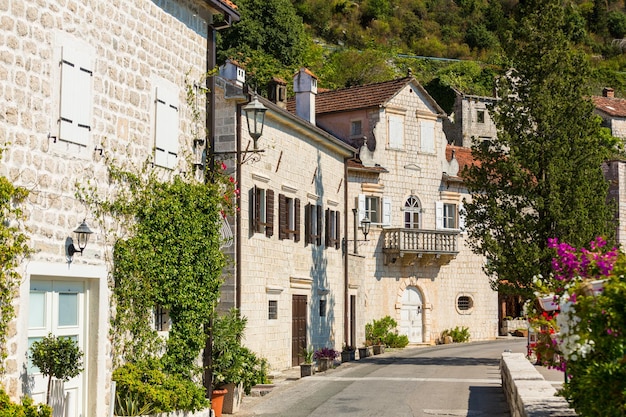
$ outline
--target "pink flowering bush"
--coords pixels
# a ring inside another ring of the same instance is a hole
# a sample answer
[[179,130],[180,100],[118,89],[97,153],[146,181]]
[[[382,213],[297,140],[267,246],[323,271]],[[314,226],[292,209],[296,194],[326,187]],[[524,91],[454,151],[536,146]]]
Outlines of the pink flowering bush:
[[565,372],[566,380],[562,393],[581,416],[626,417],[626,281],[624,277],[626,270],[626,256],[615,248],[609,248],[603,238],[596,238],[589,247],[578,249],[552,238],[548,245],[556,251],[552,264],[553,273],[547,278],[538,275],[533,280],[537,297],[550,295],[558,305],[557,311],[544,312],[537,303],[530,304],[527,310],[530,323],[534,326],[539,335],[535,352],[542,362]]

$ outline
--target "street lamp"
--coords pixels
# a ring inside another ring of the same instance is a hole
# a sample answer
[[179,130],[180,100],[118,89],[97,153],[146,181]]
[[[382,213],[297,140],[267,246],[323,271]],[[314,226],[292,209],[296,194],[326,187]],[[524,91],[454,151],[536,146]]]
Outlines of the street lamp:
[[267,109],[258,99],[256,93],[254,93],[253,100],[243,107],[246,115],[248,131],[253,140],[253,149],[257,150],[257,141],[262,134],[263,130],[265,113]]
[[81,256],[86,246],[90,236],[93,232],[87,225],[84,219],[83,222],[73,231],[76,235],[76,239],[78,244],[78,247],[75,246],[73,240],[69,237],[69,244],[67,247],[68,260],[70,264],[73,259],[74,254],[80,252]]
[[347,244],[350,240],[354,242],[354,253],[358,255],[358,242],[362,241],[367,242],[367,235],[369,234],[371,226],[371,221],[367,215],[361,220],[360,225],[362,232],[364,236],[364,240],[359,240],[356,238],[357,234],[357,229],[359,224],[358,219],[358,209],[354,208],[352,210],[354,218],[353,224],[354,228],[353,233],[355,239],[351,240],[344,238],[342,247],[344,251],[347,251]]

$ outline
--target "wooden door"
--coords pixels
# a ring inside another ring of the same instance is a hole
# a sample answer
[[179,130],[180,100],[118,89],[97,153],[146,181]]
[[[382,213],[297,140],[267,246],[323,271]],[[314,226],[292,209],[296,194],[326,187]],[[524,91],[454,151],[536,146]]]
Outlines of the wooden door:
[[303,362],[302,350],[307,348],[307,295],[293,295],[292,298],[292,366],[297,366]]

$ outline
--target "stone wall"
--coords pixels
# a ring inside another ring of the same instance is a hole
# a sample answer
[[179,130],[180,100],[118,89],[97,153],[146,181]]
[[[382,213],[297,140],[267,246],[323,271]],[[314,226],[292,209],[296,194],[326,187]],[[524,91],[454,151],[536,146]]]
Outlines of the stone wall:
[[504,352],[501,359],[501,373],[502,385],[510,410],[511,417],[568,417],[577,415],[564,398],[556,396],[556,389],[549,383],[545,379],[525,357],[523,353],[514,353]]

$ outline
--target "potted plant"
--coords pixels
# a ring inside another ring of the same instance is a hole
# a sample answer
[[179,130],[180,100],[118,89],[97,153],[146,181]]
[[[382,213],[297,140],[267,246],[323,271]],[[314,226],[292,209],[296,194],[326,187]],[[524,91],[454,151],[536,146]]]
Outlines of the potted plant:
[[69,337],[57,337],[50,334],[39,341],[34,342],[30,348],[32,364],[40,370],[43,375],[48,377],[46,403],[50,405],[50,398],[52,382],[53,377],[61,381],[65,382],[75,377],[83,370],[82,365],[82,360],[83,354],[78,346],[78,343]]
[[358,348],[359,352],[359,359],[363,359],[367,357],[373,356],[372,342],[368,340],[366,340],[363,346]]
[[304,361],[300,366],[301,373],[301,377],[312,376],[315,371],[313,363],[314,348],[309,347],[302,349],[302,353]]
[[334,359],[335,359],[340,355],[337,351],[332,348],[323,347],[325,348],[318,349],[314,353],[314,358],[317,362],[318,366],[318,371],[323,372],[332,367]]
[[354,346],[352,346],[345,344],[344,343],[341,354],[342,362],[346,362],[353,361],[355,360],[355,356],[356,350]]
[[223,411],[233,413],[238,411],[243,394],[249,394],[253,385],[267,382],[267,366],[265,360],[259,358],[247,347],[240,345],[247,319],[240,317],[237,311],[233,309],[229,313],[219,316],[214,320],[213,331],[212,367],[213,375],[213,386],[212,407],[217,415],[221,415],[222,409],[218,414],[219,402],[223,399]]

